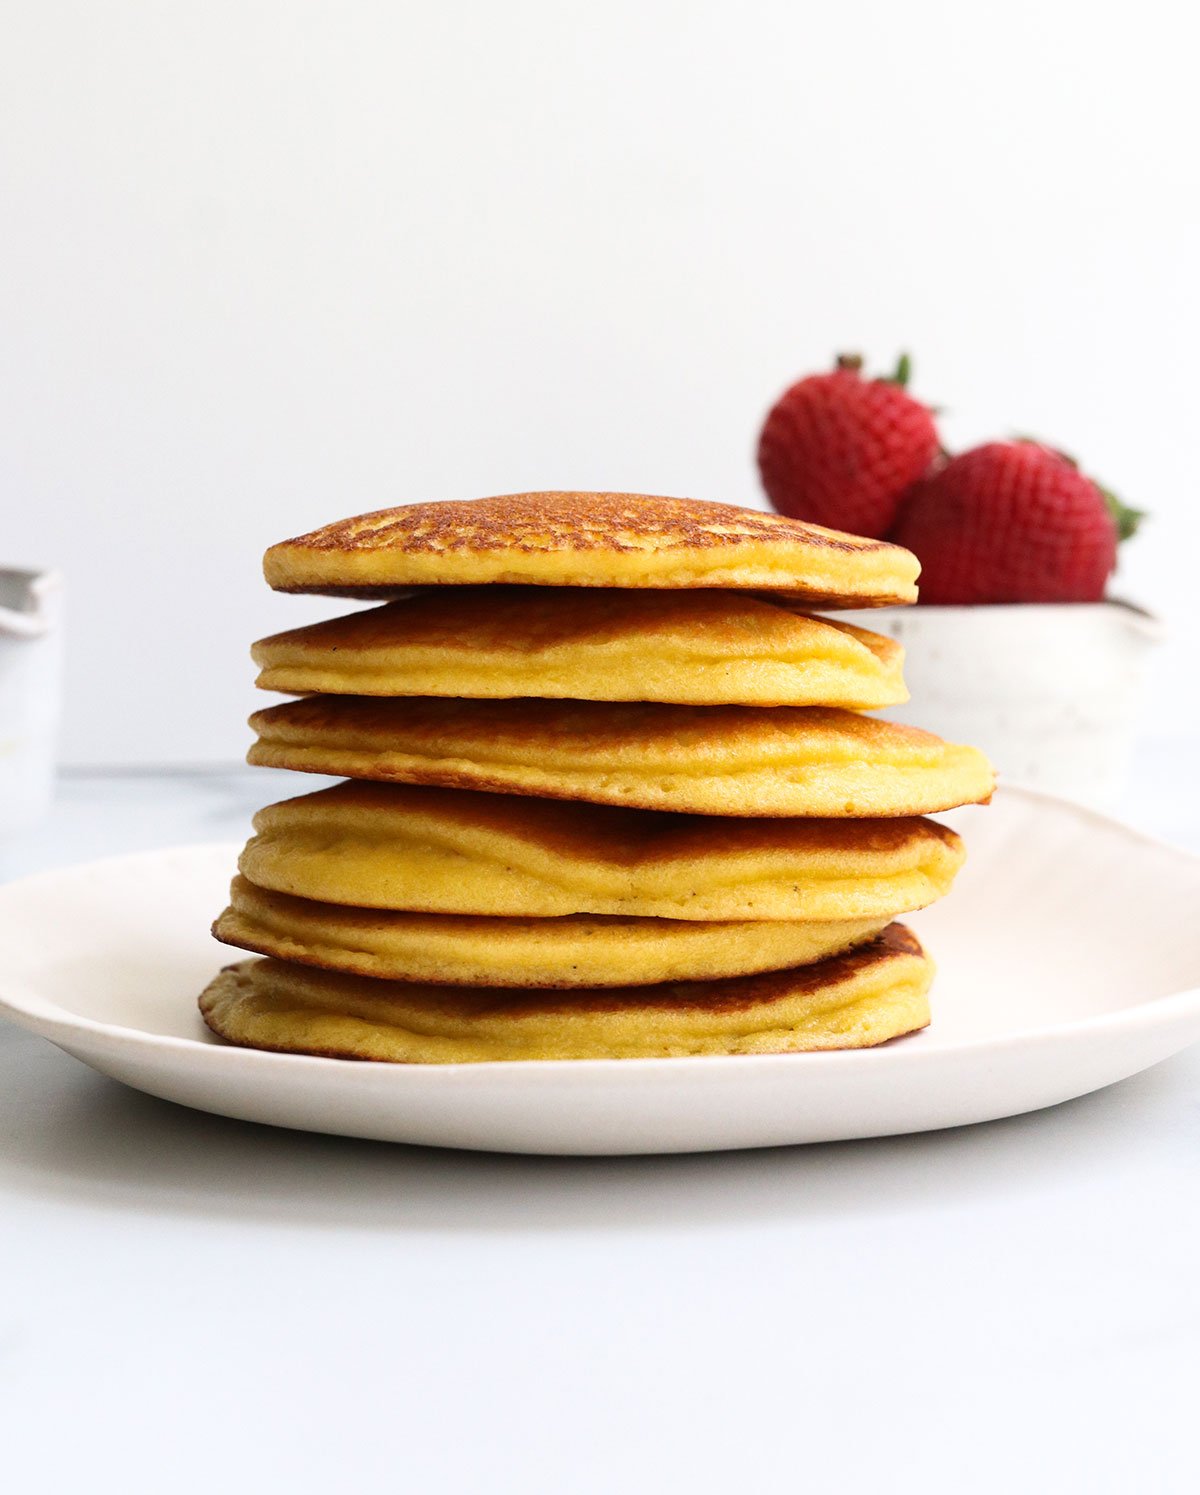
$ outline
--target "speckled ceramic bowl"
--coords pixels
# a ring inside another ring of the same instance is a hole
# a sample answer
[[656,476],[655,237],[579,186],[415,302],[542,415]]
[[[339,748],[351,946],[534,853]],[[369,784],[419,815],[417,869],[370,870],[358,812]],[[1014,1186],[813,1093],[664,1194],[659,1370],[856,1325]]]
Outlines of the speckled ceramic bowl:
[[1120,601],[1095,604],[1035,604],[914,607],[836,614],[847,621],[883,632],[905,644],[910,703],[882,714],[985,749],[1005,780],[1023,783],[1101,807],[1113,805],[1123,787],[1139,719],[1141,684],[1147,656],[1160,634],[1160,624],[1146,612]]

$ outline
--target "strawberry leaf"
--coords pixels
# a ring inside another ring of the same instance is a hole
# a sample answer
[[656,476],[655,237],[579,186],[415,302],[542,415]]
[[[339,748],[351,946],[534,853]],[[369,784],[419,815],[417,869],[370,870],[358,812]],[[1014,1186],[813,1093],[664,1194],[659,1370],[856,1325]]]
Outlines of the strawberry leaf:
[[1136,533],[1142,520],[1146,517],[1146,512],[1125,505],[1114,492],[1096,484],[1116,524],[1119,542],[1126,540]]

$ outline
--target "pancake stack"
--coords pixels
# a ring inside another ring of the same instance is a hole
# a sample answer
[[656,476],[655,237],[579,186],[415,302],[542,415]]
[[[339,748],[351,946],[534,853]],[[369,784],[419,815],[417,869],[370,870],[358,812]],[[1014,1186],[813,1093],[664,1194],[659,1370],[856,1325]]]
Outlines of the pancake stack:
[[900,548],[733,506],[623,494],[541,493],[390,509],[334,524],[268,550],[264,570],[272,588],[380,601],[381,605],[256,643],[259,686],[297,698],[255,713],[251,763],[337,776],[345,782],[261,810],[214,933],[224,942],[266,957],[227,967],[200,997],[204,1019],[219,1036],[252,1047],[362,1059],[428,1063],[760,1053],[872,1046],[927,1025],[932,963],[898,917],[947,893],[964,855],[957,835],[923,816],[991,796],[993,773],[980,752],[861,714],[905,701],[900,645],[871,632],[814,616],[819,607],[860,608],[915,601],[917,560]]

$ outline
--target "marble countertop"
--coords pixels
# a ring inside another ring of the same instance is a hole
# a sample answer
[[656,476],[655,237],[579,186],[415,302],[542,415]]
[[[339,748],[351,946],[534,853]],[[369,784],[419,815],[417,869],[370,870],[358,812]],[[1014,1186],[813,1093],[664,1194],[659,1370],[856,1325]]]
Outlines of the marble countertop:
[[[4,1468],[20,1495],[71,1490],[470,1492],[760,1491],[1191,1492],[1200,1478],[1193,1427],[1200,1316],[1200,1048],[1102,1093],[1030,1117],[908,1138],[713,1156],[580,1160],[457,1154],[287,1133],[188,1111],[121,1088],[35,1038],[0,1023],[0,1423]],[[243,771],[69,776],[48,825],[0,848],[0,877],[146,846],[242,838],[253,807],[296,790],[290,776]],[[1172,793],[1188,766],[1166,750],[1146,757],[1124,813],[1145,829],[1200,850],[1200,806]]]

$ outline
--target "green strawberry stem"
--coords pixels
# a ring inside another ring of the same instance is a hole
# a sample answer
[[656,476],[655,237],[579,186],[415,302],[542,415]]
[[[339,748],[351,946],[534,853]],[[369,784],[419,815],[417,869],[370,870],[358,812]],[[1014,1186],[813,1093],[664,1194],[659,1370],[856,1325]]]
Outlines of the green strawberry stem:
[[[912,370],[912,361],[910,355],[906,352],[900,354],[895,371],[889,376],[882,377],[881,382],[894,384],[902,388],[906,388],[910,379]],[[857,374],[862,373],[864,362],[862,354],[838,354],[836,360],[836,369]]]
[[895,371],[887,381],[903,388],[907,388],[912,373],[912,361],[909,353],[905,352],[900,354]]

